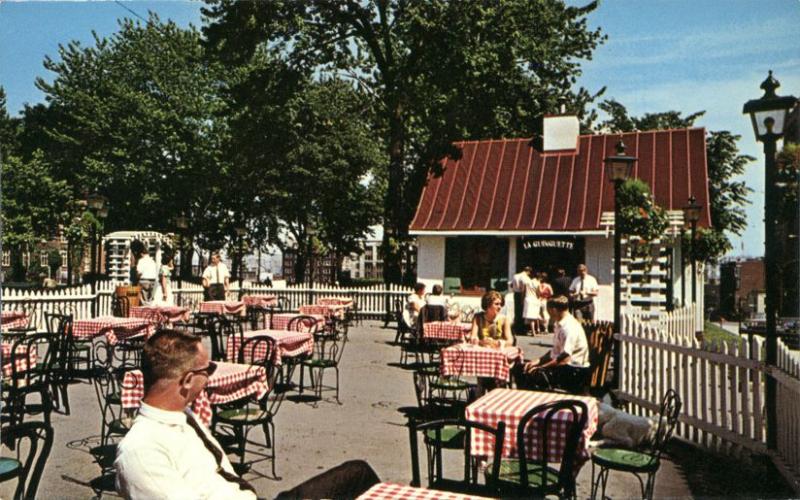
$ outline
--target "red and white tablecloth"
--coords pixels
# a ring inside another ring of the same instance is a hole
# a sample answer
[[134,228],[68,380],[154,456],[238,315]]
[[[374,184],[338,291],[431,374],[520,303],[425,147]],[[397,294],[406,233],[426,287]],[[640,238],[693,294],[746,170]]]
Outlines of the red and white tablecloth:
[[441,362],[440,371],[443,376],[468,376],[485,377],[508,381],[511,366],[514,362],[521,361],[523,356],[522,349],[514,346],[497,349],[464,343],[451,346],[441,350]]
[[103,316],[97,318],[74,320],[72,327],[72,334],[76,339],[83,340],[91,339],[104,333],[110,344],[115,344],[118,340],[117,333],[113,330],[117,328],[134,329],[143,328],[142,333],[146,338],[154,333],[157,325],[149,320],[139,318],[127,317]]
[[24,328],[28,326],[28,315],[23,311],[2,311],[0,318],[0,323],[2,330],[6,330],[14,328]]
[[356,499],[361,500],[393,500],[397,499],[412,500],[461,500],[474,499],[479,500],[485,498],[471,495],[465,495],[438,490],[415,487],[395,483],[383,482],[374,485]]
[[455,323],[448,321],[433,321],[423,323],[423,339],[435,340],[458,341],[464,340],[470,333],[471,327],[471,323]]
[[[273,314],[271,320],[272,321],[271,328],[273,330],[287,330],[289,323],[292,319],[303,314],[289,313],[280,313],[278,314]],[[325,323],[325,316],[321,315],[310,315],[316,319],[318,325],[317,328],[321,331]]]
[[[272,361],[275,366],[280,365],[283,357],[292,357],[305,354],[311,354],[313,350],[313,338],[312,333],[282,330],[265,330],[244,331],[244,339],[262,336],[266,336],[275,340],[275,350]],[[231,335],[227,337],[226,350],[226,357],[228,362],[237,362],[240,346],[240,340],[238,335]],[[246,352],[245,362],[252,362],[252,359],[263,359],[266,353],[266,345],[262,343],[256,343],[255,353]]]
[[[210,425],[212,416],[211,405],[215,405],[227,403],[253,395],[260,399],[268,392],[267,374],[264,367],[223,362],[218,362],[216,371],[208,380],[208,384],[205,390],[201,392],[192,404],[192,410],[206,426]],[[144,395],[143,373],[139,370],[132,370],[126,373],[123,379],[121,395],[122,407],[129,410],[138,408]]]
[[[28,345],[22,344],[16,347],[14,359],[17,372],[26,371],[30,366],[35,366],[37,359],[37,352],[35,348],[28,349]],[[4,342],[0,344],[0,358],[2,358],[2,372],[5,377],[11,377],[13,373],[11,352],[14,344],[10,342]]]
[[327,297],[325,298],[321,298],[317,300],[317,305],[324,306],[341,306],[347,308],[353,307],[354,300],[352,298],[344,297]]
[[225,314],[231,314],[244,316],[246,312],[246,306],[244,302],[240,301],[226,301],[218,300],[216,301],[207,301],[201,302],[199,309],[200,313]]
[[[597,402],[594,398],[555,393],[506,389],[495,389],[466,407],[464,418],[494,427],[501,421],[506,422],[506,432],[504,442],[503,457],[516,457],[518,453],[516,443],[518,426],[521,419],[528,410],[546,403],[562,400],[579,400],[585,403],[589,410],[588,420],[580,439],[577,452],[578,456],[576,472],[589,456],[587,447],[590,437],[596,432],[599,412]],[[571,413],[564,410],[555,414],[547,437],[549,462],[560,462],[564,451],[567,432],[571,424]],[[534,416],[526,431],[526,453],[531,460],[541,459],[541,444],[539,438],[539,427],[541,420]],[[482,456],[492,456],[495,439],[489,434],[476,429],[471,436],[471,450],[473,455]]]
[[175,306],[139,306],[130,308],[130,317],[146,319],[159,324],[181,321],[189,321],[190,309],[185,307]]
[[278,305],[277,304],[277,297],[274,295],[246,295],[242,297],[242,301],[244,302],[247,307],[255,307],[266,308]]
[[338,318],[342,318],[346,307],[342,305],[303,305],[299,307],[299,314],[315,316],[318,315],[327,318],[335,317]]

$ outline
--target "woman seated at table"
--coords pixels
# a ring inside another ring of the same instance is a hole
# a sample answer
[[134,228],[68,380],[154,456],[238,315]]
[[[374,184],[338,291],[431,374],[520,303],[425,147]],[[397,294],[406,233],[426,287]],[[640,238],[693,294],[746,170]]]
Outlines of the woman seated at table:
[[504,298],[496,291],[489,291],[482,296],[481,305],[483,312],[476,314],[473,319],[470,337],[470,342],[479,345],[489,347],[501,347],[513,345],[514,340],[511,330],[511,321],[504,315],[500,313],[504,304]]

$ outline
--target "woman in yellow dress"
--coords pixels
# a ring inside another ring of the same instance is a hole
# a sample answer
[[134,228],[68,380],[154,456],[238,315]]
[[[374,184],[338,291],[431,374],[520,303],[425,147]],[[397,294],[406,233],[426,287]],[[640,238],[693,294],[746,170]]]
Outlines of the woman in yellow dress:
[[496,291],[489,291],[481,298],[481,305],[483,312],[476,314],[473,320],[470,338],[470,342],[478,344],[482,346],[493,347],[503,347],[513,345],[514,340],[511,331],[511,322],[508,317],[500,313],[504,304],[503,297]]

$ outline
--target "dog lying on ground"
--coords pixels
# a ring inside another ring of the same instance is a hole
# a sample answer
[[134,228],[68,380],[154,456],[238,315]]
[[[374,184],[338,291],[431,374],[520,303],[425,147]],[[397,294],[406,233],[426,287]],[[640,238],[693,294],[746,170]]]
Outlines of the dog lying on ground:
[[598,428],[603,438],[604,443],[610,443],[627,448],[638,448],[653,441],[658,425],[658,416],[649,418],[632,415],[605,403],[600,403],[599,407]]

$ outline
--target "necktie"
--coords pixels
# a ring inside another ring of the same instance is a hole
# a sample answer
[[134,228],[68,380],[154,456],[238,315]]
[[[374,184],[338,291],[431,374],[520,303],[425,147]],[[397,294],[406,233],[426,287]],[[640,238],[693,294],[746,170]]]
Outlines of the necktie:
[[227,481],[237,484],[241,490],[249,490],[256,494],[255,488],[250,483],[236,475],[225,470],[222,466],[223,455],[222,451],[209,440],[206,434],[200,427],[196,420],[190,415],[186,413],[187,422],[190,427],[194,430],[203,443],[206,448],[214,457],[217,464],[216,472]]

